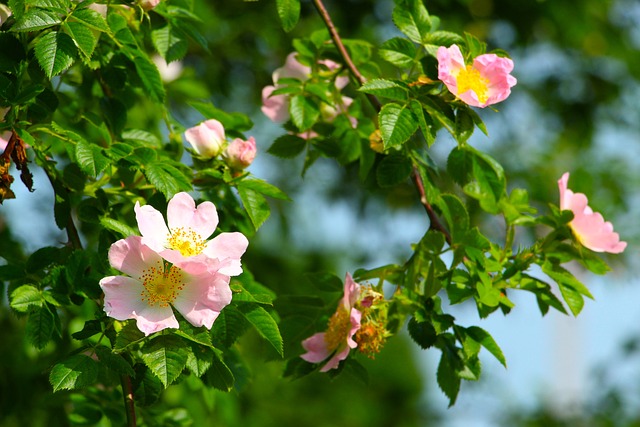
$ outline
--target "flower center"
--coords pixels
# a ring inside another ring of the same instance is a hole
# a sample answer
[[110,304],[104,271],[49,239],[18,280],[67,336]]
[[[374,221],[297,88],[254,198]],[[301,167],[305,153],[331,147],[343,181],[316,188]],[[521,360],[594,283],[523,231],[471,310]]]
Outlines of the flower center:
[[205,248],[206,240],[202,239],[199,234],[190,228],[185,230],[185,229],[181,227],[170,231],[172,232],[168,240],[168,249],[178,250],[182,256],[187,257],[196,255],[202,252]]
[[143,270],[140,280],[143,283],[144,289],[141,293],[142,301],[147,303],[151,306],[167,307],[174,302],[177,297],[184,286],[184,278],[181,270],[167,263],[163,265],[159,260],[156,267],[155,265]]
[[345,342],[348,336],[351,327],[350,314],[346,309],[340,307],[330,318],[328,327],[325,333],[324,339],[327,345],[328,350],[331,352],[338,348],[341,343]]
[[481,76],[479,71],[470,65],[467,65],[465,69],[460,70],[456,78],[458,89],[458,93],[464,93],[471,89],[477,96],[480,103],[485,103],[488,99],[488,88],[489,80]]

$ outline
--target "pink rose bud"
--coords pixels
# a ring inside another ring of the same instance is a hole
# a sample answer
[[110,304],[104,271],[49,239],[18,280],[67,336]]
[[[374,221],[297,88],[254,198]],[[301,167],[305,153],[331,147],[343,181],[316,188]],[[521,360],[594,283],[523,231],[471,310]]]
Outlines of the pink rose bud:
[[228,165],[233,169],[243,169],[249,166],[253,161],[257,153],[256,143],[254,137],[250,137],[246,142],[239,138],[236,139],[228,145],[223,155],[226,160]]
[[214,119],[210,119],[194,127],[187,129],[185,133],[185,137],[199,156],[207,158],[212,158],[220,154],[225,143],[225,133],[223,125],[218,121]]
[[160,0],[139,0],[138,2],[141,7],[145,10],[147,11],[151,10],[157,6],[160,2]]

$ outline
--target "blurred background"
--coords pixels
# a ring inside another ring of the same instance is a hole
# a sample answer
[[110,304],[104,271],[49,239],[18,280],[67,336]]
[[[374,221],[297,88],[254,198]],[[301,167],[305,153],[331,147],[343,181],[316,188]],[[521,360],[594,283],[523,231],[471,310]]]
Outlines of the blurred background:
[[[558,203],[557,180],[565,171],[571,172],[570,187],[589,196],[591,206],[609,219],[629,246],[623,255],[606,259],[614,270],[603,278],[575,270],[594,295],[577,319],[552,312],[542,318],[532,295],[512,295],[517,307],[506,318],[499,314],[481,321],[472,305],[449,308],[462,326],[479,325],[490,332],[506,354],[508,370],[484,352],[482,379],[477,383],[464,382],[457,404],[451,408],[435,383],[436,355],[421,350],[404,335],[392,338],[376,360],[361,360],[369,370],[369,384],[345,375],[333,380],[318,373],[297,381],[282,380],[282,364],[276,361],[265,365],[258,356],[270,351],[251,333],[241,340],[241,353],[256,364],[248,367],[239,391],[225,394],[188,381],[169,388],[161,399],[176,411],[172,423],[186,412],[200,425],[233,426],[553,426],[640,426],[640,286],[638,260],[640,186],[640,1],[630,0],[426,0],[427,10],[441,18],[441,29],[472,34],[513,56],[518,83],[508,100],[496,106],[499,111],[480,110],[490,135],[475,134],[469,142],[498,159],[505,168],[510,185],[528,189],[533,205],[544,211],[549,203]],[[255,278],[280,294],[295,293],[305,285],[303,274],[327,269],[342,278],[347,271],[404,261],[429,224],[413,188],[384,193],[362,190],[355,170],[321,159],[302,177],[302,160],[285,162],[266,153],[273,140],[284,132],[259,112],[261,87],[271,84],[271,72],[283,64],[294,40],[323,27],[310,1],[303,1],[301,23],[288,35],[281,30],[273,0],[212,2],[196,0],[196,14],[203,19],[202,30],[209,42],[210,54],[195,46],[167,79],[167,91],[174,115],[184,126],[193,126],[203,118],[185,103],[197,99],[211,100],[220,109],[248,114],[256,126],[248,133],[256,138],[260,153],[250,172],[284,189],[294,201],[272,204],[272,216],[252,241],[244,262],[261,275]],[[52,360],[24,345],[18,332],[25,326],[8,311],[5,299],[0,312],[0,348],[24,348],[20,351],[0,352],[0,426],[67,425],[61,417],[51,416],[62,412],[60,393],[51,398],[47,375]],[[56,245],[65,240],[53,223],[53,197],[45,177],[34,171],[36,192],[30,193],[15,185],[16,197],[0,207],[0,255],[14,250],[29,252],[47,244]],[[326,0],[326,6],[344,38],[363,38],[377,44],[398,34],[390,18],[394,3],[389,0]],[[442,133],[430,154],[442,165],[455,142]],[[89,417],[76,420],[76,425],[91,425]],[[478,217],[486,230],[495,225]],[[138,120],[151,120],[140,111]]]

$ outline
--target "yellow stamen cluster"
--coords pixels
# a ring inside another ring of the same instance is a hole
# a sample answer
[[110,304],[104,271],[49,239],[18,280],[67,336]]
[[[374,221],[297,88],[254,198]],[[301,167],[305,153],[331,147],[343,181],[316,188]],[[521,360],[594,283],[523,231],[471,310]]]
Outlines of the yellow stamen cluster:
[[206,240],[202,239],[200,235],[191,229],[185,229],[181,227],[171,231],[171,235],[167,243],[169,249],[178,250],[183,256],[187,257],[196,255],[200,253],[204,250],[206,244]]
[[373,319],[368,319],[367,323],[363,324],[359,330],[355,334],[354,339],[358,344],[358,350],[369,358],[374,359],[376,354],[379,353],[386,341],[387,336],[387,332],[383,324],[377,321],[370,321]]
[[462,94],[463,93],[471,90],[477,95],[478,99],[481,103],[485,103],[488,99],[488,88],[489,80],[481,76],[479,71],[471,65],[467,65],[465,69],[460,70],[456,78],[458,89],[458,93]]
[[143,283],[144,289],[140,294],[142,301],[152,306],[168,307],[177,297],[184,286],[184,279],[182,271],[176,267],[158,261],[156,265],[145,269],[139,279]]
[[381,349],[384,345],[389,334],[385,327],[386,323],[388,306],[385,301],[383,295],[375,290],[370,286],[366,286],[361,288],[360,299],[356,306],[362,312],[361,321],[361,326],[354,336],[354,340],[357,342],[359,351],[371,359],[375,359],[375,354],[379,353]]
[[341,344],[345,342],[351,329],[350,312],[341,305],[336,312],[332,316],[329,321],[329,324],[324,337],[329,352],[332,352],[338,348]]

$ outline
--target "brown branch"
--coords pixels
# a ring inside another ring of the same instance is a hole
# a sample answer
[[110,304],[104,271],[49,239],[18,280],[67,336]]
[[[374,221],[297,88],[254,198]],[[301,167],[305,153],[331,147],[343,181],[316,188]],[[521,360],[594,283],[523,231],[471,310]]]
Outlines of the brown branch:
[[124,401],[126,413],[127,423],[127,427],[136,427],[136,419],[135,404],[132,384],[130,376],[126,375],[121,375],[121,381]]
[[420,195],[420,200],[426,211],[430,221],[430,228],[438,231],[442,233],[445,237],[446,242],[450,245],[452,244],[451,236],[447,229],[443,225],[440,221],[433,208],[428,201],[425,193],[424,184],[418,170],[414,167],[412,175],[413,180],[417,188]]
[[[321,0],[312,0],[315,6],[323,20],[328,30],[335,45],[351,73],[358,81],[363,86],[366,82],[366,78],[362,75],[353,62],[337,31],[337,30],[329,14]],[[366,94],[367,97],[374,108],[379,112],[381,108],[381,105],[378,99],[374,96],[370,94]]]

